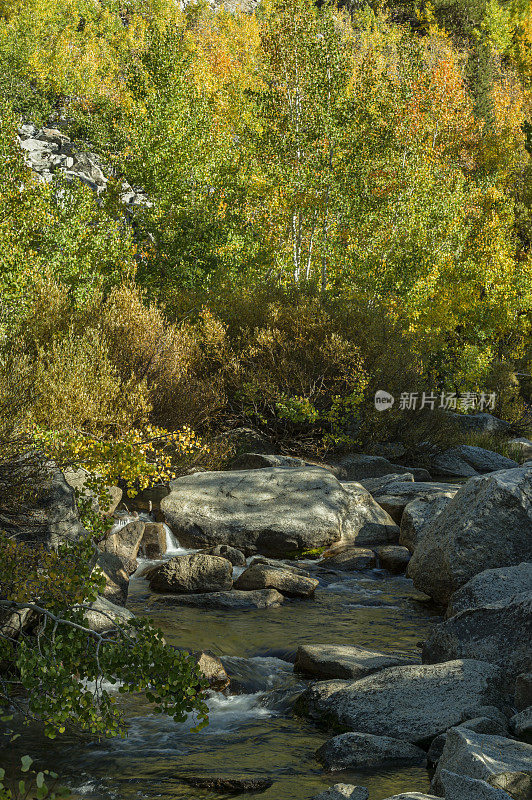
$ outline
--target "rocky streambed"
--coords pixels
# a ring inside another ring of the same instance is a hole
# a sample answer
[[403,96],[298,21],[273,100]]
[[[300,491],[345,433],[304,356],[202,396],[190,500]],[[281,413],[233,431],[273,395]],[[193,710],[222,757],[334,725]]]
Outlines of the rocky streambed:
[[[196,473],[138,500],[170,525],[155,524],[149,515],[117,522],[99,562],[107,577],[107,597],[128,606],[116,612],[149,616],[162,629],[169,645],[203,654],[200,662],[211,682],[209,727],[199,733],[153,714],[148,703],[136,697],[123,700],[131,729],[128,740],[84,745],[66,738],[46,746],[46,754],[80,797],[111,798],[147,797],[178,798],[263,797],[267,800],[375,800],[444,797],[448,800],[528,800],[532,793],[530,605],[532,579],[532,469],[486,451],[464,447],[459,458],[475,465],[475,476],[449,475],[440,483],[423,470],[414,471],[375,457],[353,456],[328,469],[278,456],[246,455],[226,473]],[[36,737],[31,752],[43,746]]]

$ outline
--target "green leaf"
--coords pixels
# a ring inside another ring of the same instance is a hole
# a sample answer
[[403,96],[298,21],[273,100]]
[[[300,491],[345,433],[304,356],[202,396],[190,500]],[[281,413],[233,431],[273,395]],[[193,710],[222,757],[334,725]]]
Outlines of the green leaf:
[[28,772],[28,771],[33,763],[33,759],[30,756],[26,755],[22,757],[21,758],[21,771],[24,772]]
[[36,784],[38,788],[39,788],[43,787],[44,783],[44,776],[43,772],[39,772],[36,777]]

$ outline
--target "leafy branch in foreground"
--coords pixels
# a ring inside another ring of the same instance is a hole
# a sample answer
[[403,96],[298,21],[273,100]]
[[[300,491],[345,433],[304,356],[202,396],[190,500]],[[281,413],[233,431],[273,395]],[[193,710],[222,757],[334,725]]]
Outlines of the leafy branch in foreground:
[[[126,623],[118,622],[112,613],[90,607],[102,588],[102,580],[94,570],[94,547],[89,538],[60,546],[56,552],[18,542],[0,533],[0,700],[29,719],[42,721],[46,735],[52,738],[68,728],[98,736],[126,734],[126,726],[115,695],[105,687],[115,686],[120,693],[144,692],[156,713],[165,713],[183,723],[189,714],[195,715],[198,729],[207,724],[207,712],[203,692],[205,685],[192,659],[166,645],[161,632],[144,619],[134,619]],[[101,624],[90,627],[86,617],[88,612],[101,616]]]

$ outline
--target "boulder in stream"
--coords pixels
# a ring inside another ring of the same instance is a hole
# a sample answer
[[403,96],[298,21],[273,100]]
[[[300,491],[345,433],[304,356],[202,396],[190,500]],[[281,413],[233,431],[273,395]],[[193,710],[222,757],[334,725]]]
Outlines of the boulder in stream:
[[395,545],[387,545],[376,548],[376,552],[380,566],[393,574],[401,574],[405,572],[410,559],[410,553],[406,547]]
[[156,566],[149,571],[147,575],[151,589],[160,592],[181,593],[185,594],[224,591],[229,590],[232,586],[232,564],[227,559],[201,553],[189,555],[176,556],[162,564]]
[[398,529],[390,518],[361,486],[349,491],[328,471],[317,467],[294,468],[271,468],[242,471],[208,472],[185,476],[172,481],[170,494],[161,501],[161,508],[172,531],[184,546],[206,548],[224,543],[242,550],[247,556],[256,553],[277,557],[287,556],[304,550],[326,547],[341,540],[359,544],[384,544],[398,540]]
[[412,664],[414,660],[401,656],[395,656],[369,650],[357,646],[325,645],[302,645],[298,648],[294,667],[294,671],[321,678],[359,679],[389,667]]
[[461,721],[462,714],[467,710],[474,717],[478,709],[487,705],[502,706],[504,702],[499,686],[501,679],[499,668],[487,663],[473,660],[457,660],[441,664],[400,666],[388,668],[356,681],[340,680],[321,681],[313,684],[299,697],[295,708],[317,721],[343,731],[355,731],[396,738],[419,745],[427,744],[439,734]]
[[324,555],[322,566],[330,569],[348,572],[369,569],[376,566],[376,559],[374,551],[368,548],[352,547],[347,547],[343,548],[333,548]]
[[163,595],[155,599],[153,603],[156,607],[173,606],[185,606],[210,610],[235,611],[242,611],[256,609],[274,608],[280,606],[284,601],[284,596],[274,589],[262,589],[253,591],[226,591],[196,594],[181,594]]
[[369,800],[369,793],[367,788],[350,784],[342,784],[338,783],[315,796],[310,800]]
[[474,576],[487,569],[516,565],[526,559],[532,539],[532,470],[518,468],[496,472],[470,480],[460,488],[448,505],[424,531],[422,540],[415,549],[407,573],[413,580],[415,586],[442,605],[447,605],[452,594]]
[[504,737],[481,734],[460,727],[448,730],[445,745],[432,782],[432,789],[440,795],[445,791],[445,782],[441,772],[445,770],[485,782],[490,786],[497,787],[509,793],[514,800],[529,800],[532,793],[532,745],[512,740]]
[[308,597],[312,595],[319,584],[318,580],[298,574],[290,569],[277,568],[265,564],[255,563],[244,571],[237,579],[234,585],[236,590],[251,590],[272,588],[289,597]]
[[315,755],[328,771],[351,770],[373,770],[397,766],[426,765],[426,755],[425,751],[414,745],[392,737],[371,735],[366,733],[349,732],[334,737],[319,748]]
[[165,526],[161,523],[146,523],[142,540],[140,546],[140,550],[146,558],[151,560],[160,558],[167,552],[167,540]]
[[262,792],[269,788],[274,784],[272,779],[260,776],[251,776],[243,775],[237,776],[221,777],[214,775],[208,776],[181,776],[180,779],[189,785],[221,794],[226,794],[235,795],[253,792]]

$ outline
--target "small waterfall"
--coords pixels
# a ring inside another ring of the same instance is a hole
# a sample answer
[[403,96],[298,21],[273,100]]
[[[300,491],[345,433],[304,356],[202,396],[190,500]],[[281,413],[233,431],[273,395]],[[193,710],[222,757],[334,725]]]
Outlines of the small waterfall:
[[189,555],[198,552],[198,549],[183,548],[166,523],[163,524],[166,536],[166,556],[171,557],[181,555]]

